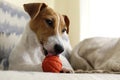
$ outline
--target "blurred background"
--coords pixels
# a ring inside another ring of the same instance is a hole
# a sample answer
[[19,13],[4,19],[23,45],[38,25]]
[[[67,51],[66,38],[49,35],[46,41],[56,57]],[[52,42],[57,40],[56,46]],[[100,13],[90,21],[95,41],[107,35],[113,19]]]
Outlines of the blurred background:
[[120,37],[120,4],[120,0],[4,0],[14,5],[19,7],[19,8],[23,9],[23,4],[26,3],[38,2],[42,2],[46,3],[56,11],[59,13],[64,14],[65,14],[69,17],[70,21],[70,31],[69,35],[72,46],[73,47],[80,41],[90,37],[94,37],[98,36],[103,37]]

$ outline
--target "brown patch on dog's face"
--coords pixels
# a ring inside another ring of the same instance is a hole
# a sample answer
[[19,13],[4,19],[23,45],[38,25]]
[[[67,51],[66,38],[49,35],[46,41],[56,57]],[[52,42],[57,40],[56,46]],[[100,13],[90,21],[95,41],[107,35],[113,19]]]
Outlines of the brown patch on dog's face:
[[[50,36],[59,35],[61,36],[63,32],[64,34],[65,30],[68,34],[69,30],[69,21],[68,17],[64,15],[65,16],[63,16],[59,14],[58,14],[51,9],[52,8],[47,7],[47,5],[43,3],[34,3],[34,10],[32,7],[33,11],[32,10],[26,10],[31,17],[31,20],[29,24],[30,24],[30,27],[35,33],[36,34],[39,41],[40,42],[44,43],[43,44],[47,42],[47,41]],[[28,8],[29,9],[30,9],[30,7]],[[27,7],[27,5],[25,6]],[[31,6],[30,4],[29,6]]]

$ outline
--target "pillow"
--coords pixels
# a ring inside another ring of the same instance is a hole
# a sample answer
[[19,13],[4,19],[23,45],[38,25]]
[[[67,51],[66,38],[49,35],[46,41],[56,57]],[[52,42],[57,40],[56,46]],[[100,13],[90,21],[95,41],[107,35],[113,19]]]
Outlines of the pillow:
[[4,0],[0,0],[0,61],[3,59],[8,57],[11,51],[20,37],[24,29],[24,27],[30,18],[29,17],[27,14],[28,13],[25,13],[23,9],[21,9],[18,7],[12,4],[11,4]]
[[20,8],[13,5],[9,3],[4,1],[5,0],[1,0],[3,1],[0,1],[0,20],[1,18],[0,23],[0,32],[3,32],[7,34],[14,33],[18,35],[22,33],[23,30],[26,23],[26,21],[30,20],[29,19],[29,16],[22,10],[24,9],[20,9]]

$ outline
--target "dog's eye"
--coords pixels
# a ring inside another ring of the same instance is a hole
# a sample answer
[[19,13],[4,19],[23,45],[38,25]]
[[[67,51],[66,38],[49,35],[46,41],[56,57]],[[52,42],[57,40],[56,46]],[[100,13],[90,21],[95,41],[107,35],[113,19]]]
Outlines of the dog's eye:
[[63,30],[62,28],[62,33],[66,31],[65,27]]
[[53,25],[53,20],[48,19],[44,20],[46,21],[47,25],[52,27]]

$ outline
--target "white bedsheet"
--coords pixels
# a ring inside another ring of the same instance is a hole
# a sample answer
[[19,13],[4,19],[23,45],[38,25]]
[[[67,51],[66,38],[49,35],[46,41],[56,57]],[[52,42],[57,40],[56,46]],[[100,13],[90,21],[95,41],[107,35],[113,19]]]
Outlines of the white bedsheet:
[[120,80],[120,74],[94,74],[96,73],[90,74],[86,74],[88,73],[85,74],[86,73],[79,74],[72,74],[58,73],[49,73],[35,72],[24,72],[10,71],[0,71],[0,80]]

